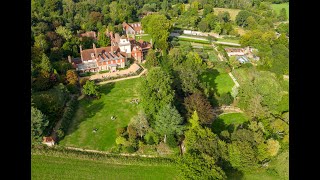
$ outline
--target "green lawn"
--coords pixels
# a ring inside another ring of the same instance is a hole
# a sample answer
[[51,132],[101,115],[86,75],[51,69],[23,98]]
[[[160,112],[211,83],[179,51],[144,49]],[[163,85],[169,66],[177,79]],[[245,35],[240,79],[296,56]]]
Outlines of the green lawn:
[[118,163],[114,163],[110,161],[104,160],[94,160],[85,158],[67,157],[61,157],[42,155],[33,154],[31,157],[31,178],[36,180],[37,179],[105,179],[133,179],[131,180],[138,179],[175,179],[177,176],[177,171],[174,165],[163,164],[159,163],[148,164],[146,163],[128,164],[125,162]]
[[[85,98],[80,100],[78,109],[75,115],[74,119],[66,136],[60,143],[60,145],[76,147],[106,151],[110,149],[115,144],[116,134],[116,129],[119,127],[125,127],[133,116],[135,116],[141,108],[141,105],[131,104],[130,101],[135,98],[138,98],[138,84],[141,80],[141,78],[135,78],[137,79],[132,79],[109,84],[102,85],[101,88],[102,95],[100,99],[89,100]],[[95,127],[99,130],[95,133],[92,132]],[[116,116],[116,120],[111,120],[111,116]]]
[[227,129],[228,127],[228,125],[233,124],[236,126],[237,126],[240,124],[249,120],[248,116],[247,118],[243,113],[229,113],[227,114],[223,114],[219,116],[219,117],[215,119],[212,125],[212,131],[216,134],[220,134],[220,132]]
[[214,69],[212,70],[207,72],[203,74],[202,79],[204,82],[208,82],[211,88],[214,92],[217,91],[217,93],[221,95],[221,94],[231,92],[234,85],[234,83],[230,76],[226,73],[221,73]]
[[227,114],[223,114],[218,117],[218,118],[223,120],[225,124],[227,124],[228,125],[233,123],[234,124],[240,124],[249,120],[248,117],[247,117],[242,113],[229,113]]
[[239,39],[235,39],[225,38],[218,38],[217,41],[222,42],[226,42],[235,43],[239,44]]
[[284,8],[286,9],[286,13],[289,20],[289,3],[287,2],[288,3],[276,4],[272,4],[271,7],[275,10],[277,14],[279,14],[281,9]]
[[203,44],[210,44],[208,40],[202,39],[204,40],[194,39],[186,38],[177,36],[179,40],[179,41],[183,41],[192,42]]
[[143,34],[141,35],[136,35],[135,38],[138,42],[139,39],[141,39],[145,41],[150,42],[151,36],[152,35],[147,34]]

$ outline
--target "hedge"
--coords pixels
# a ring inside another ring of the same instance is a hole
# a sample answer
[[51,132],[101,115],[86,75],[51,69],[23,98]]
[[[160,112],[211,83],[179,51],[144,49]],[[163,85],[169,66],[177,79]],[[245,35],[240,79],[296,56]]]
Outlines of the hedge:
[[61,119],[61,125],[58,131],[62,131],[63,133],[60,132],[59,139],[60,140],[64,137],[67,132],[68,129],[74,115],[76,111],[78,103],[77,96],[73,96],[70,101],[67,102],[66,105],[63,115]]

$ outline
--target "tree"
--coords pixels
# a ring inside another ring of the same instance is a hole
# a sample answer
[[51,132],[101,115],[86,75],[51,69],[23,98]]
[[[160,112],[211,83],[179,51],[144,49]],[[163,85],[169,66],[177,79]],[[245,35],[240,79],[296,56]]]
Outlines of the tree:
[[287,18],[287,13],[285,8],[282,8],[280,11],[278,18],[279,21],[285,21],[289,18]]
[[207,14],[205,18],[209,26],[210,30],[216,29],[215,28],[217,23],[219,23],[218,21],[218,17],[212,12],[208,14]]
[[203,7],[203,15],[202,16],[204,17],[208,14],[214,11],[213,8],[214,7],[210,4],[205,4]]
[[203,19],[198,23],[198,27],[200,31],[205,32],[209,31],[209,26],[207,21],[205,20],[207,19]]
[[76,85],[78,82],[78,77],[77,73],[73,70],[68,70],[66,74],[66,79],[69,84]]
[[35,47],[39,48],[42,52],[43,52],[47,51],[49,47],[49,43],[48,45],[45,35],[41,34],[37,35],[39,36],[35,36],[34,48]]
[[286,36],[289,36],[289,23],[282,23],[280,24],[279,24],[276,30],[278,33],[282,34],[286,34]]
[[144,112],[140,111],[137,116],[134,116],[131,120],[129,124],[129,126],[131,126],[136,129],[137,134],[142,138],[147,132],[149,128],[149,124],[146,116]]
[[41,71],[43,74],[47,74],[51,72],[52,68],[49,58],[47,57],[45,53],[42,54],[42,59],[40,64],[39,65],[41,69]]
[[179,171],[181,175],[184,179],[194,179],[198,180],[203,179],[227,179],[225,172],[218,166],[215,163],[214,159],[211,157],[207,155],[203,154],[185,154],[184,156],[177,158],[177,166],[179,167]]
[[273,139],[268,139],[267,142],[267,151],[270,155],[271,156],[276,156],[280,148],[280,145],[278,141]]
[[153,14],[143,18],[141,22],[143,28],[146,33],[150,34],[151,37],[154,42],[154,46],[157,48],[161,49],[163,51],[167,50],[168,46],[167,40],[169,36],[169,32],[172,27],[172,25],[171,21],[166,18],[167,17],[161,14]]
[[150,68],[159,66],[159,62],[157,56],[156,57],[156,53],[153,49],[149,49],[147,54],[146,57],[146,61],[145,65],[147,69],[151,69]]
[[184,104],[186,109],[188,113],[188,117],[192,117],[191,116],[194,112],[196,110],[199,116],[200,122],[200,124],[211,124],[213,121],[214,114],[213,112],[213,108],[210,103],[202,94],[198,93],[195,93],[189,96],[184,99]]
[[229,12],[226,11],[222,13],[220,12],[219,11],[218,18],[221,24],[222,23],[226,23],[230,21],[230,16]]
[[166,139],[167,135],[181,135],[182,133],[183,128],[182,123],[183,123],[183,119],[175,107],[170,104],[168,104],[161,108],[157,114],[154,128],[157,133],[164,137],[164,143],[166,143]]
[[48,126],[49,122],[46,116],[38,109],[32,106],[31,109],[31,138],[33,142],[37,140],[40,140],[41,137],[45,128]]
[[221,34],[221,31],[222,29],[219,23],[218,22],[214,29],[215,32],[219,34]]
[[150,123],[152,124],[158,111],[164,106],[171,103],[173,100],[174,96],[174,92],[171,86],[172,85],[172,81],[169,75],[159,67],[155,67],[155,68],[150,69],[146,78],[142,81],[140,85],[141,89],[140,93],[141,97],[142,105],[144,108],[145,112],[150,119]]
[[100,96],[99,87],[96,85],[95,85],[94,81],[89,81],[91,80],[85,82],[87,83],[83,86],[83,93],[89,96],[94,96],[98,97]]
[[56,28],[55,32],[61,36],[67,41],[69,41],[72,37],[72,32],[68,29],[66,27],[60,26]]
[[248,29],[252,29],[250,30],[256,29],[258,24],[257,23],[253,16],[249,16],[246,20],[247,25]]
[[105,33],[103,32],[105,31],[100,31],[98,38],[98,41],[97,42],[100,47],[106,47],[110,45],[110,41],[109,37],[107,37]]
[[237,15],[235,20],[237,25],[242,27],[246,27],[248,25],[247,20],[247,18],[250,16],[254,16],[252,17],[256,18],[256,15],[246,10],[241,10]]
[[239,141],[233,141],[228,147],[229,156],[229,160],[232,166],[233,167],[239,170],[244,171],[251,170],[257,168],[258,166],[257,162],[258,162],[255,151],[250,143],[246,141],[241,142]]

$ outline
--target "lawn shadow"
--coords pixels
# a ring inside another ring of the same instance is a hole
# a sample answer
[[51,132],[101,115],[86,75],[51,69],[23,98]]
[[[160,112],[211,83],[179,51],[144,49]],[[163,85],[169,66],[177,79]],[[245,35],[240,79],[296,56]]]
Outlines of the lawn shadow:
[[203,83],[205,84],[205,88],[207,89],[209,95],[208,99],[210,103],[213,107],[215,107],[219,106],[219,105],[218,101],[217,96],[219,96],[219,94],[217,88],[217,83],[215,81],[216,77],[221,73],[216,69],[210,69],[212,68],[208,69],[202,74],[202,78],[201,78]]
[[112,83],[106,83],[108,84],[101,85],[99,89],[100,93],[105,95],[111,92],[111,91],[114,87],[115,86],[115,82],[110,82]]

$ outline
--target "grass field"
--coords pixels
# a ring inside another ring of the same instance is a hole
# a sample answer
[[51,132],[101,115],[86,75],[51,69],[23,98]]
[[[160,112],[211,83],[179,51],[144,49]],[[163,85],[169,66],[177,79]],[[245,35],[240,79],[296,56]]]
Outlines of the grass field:
[[284,3],[280,4],[273,4],[270,6],[274,9],[272,10],[275,10],[278,15],[279,15],[281,9],[284,8],[286,9],[287,18],[289,18],[289,3]]
[[223,42],[238,43],[239,43],[239,39],[234,39],[222,38],[218,38],[217,42],[218,41]]
[[[136,115],[141,108],[140,104],[138,105],[130,103],[131,99],[138,98],[138,84],[141,80],[141,78],[135,78],[137,79],[132,79],[109,84],[102,85],[101,88],[102,95],[100,99],[89,100],[85,98],[79,101],[79,106],[69,130],[65,138],[60,143],[60,145],[106,151],[110,149],[115,144],[116,134],[116,128],[126,126],[132,117]],[[99,130],[95,133],[92,132],[95,127]],[[111,120],[111,116],[116,116],[116,120]]]
[[226,73],[219,73],[217,70],[213,69],[215,70],[207,71],[207,72],[203,74],[202,79],[204,82],[208,82],[212,90],[215,92],[217,91],[217,93],[221,95],[221,94],[231,92],[232,88],[234,85],[234,83],[230,76]]
[[135,38],[138,42],[139,39],[141,39],[145,41],[150,42],[151,36],[148,34],[145,34],[141,35],[136,35]]
[[235,9],[221,8],[214,8],[214,14],[217,15],[220,13],[218,12],[225,12],[225,11],[229,12],[231,20],[232,20],[234,21],[237,15],[241,10],[239,9]]
[[34,155],[34,153],[31,157],[31,178],[36,180],[37,179],[104,179],[112,179],[116,180],[121,179],[125,180],[130,179],[149,179],[175,179],[177,175],[177,171],[174,165],[161,164],[161,163],[149,165],[145,163],[143,164],[126,164],[124,161],[120,164],[114,163],[104,160],[93,160],[84,158],[68,157],[61,157],[42,155]]

